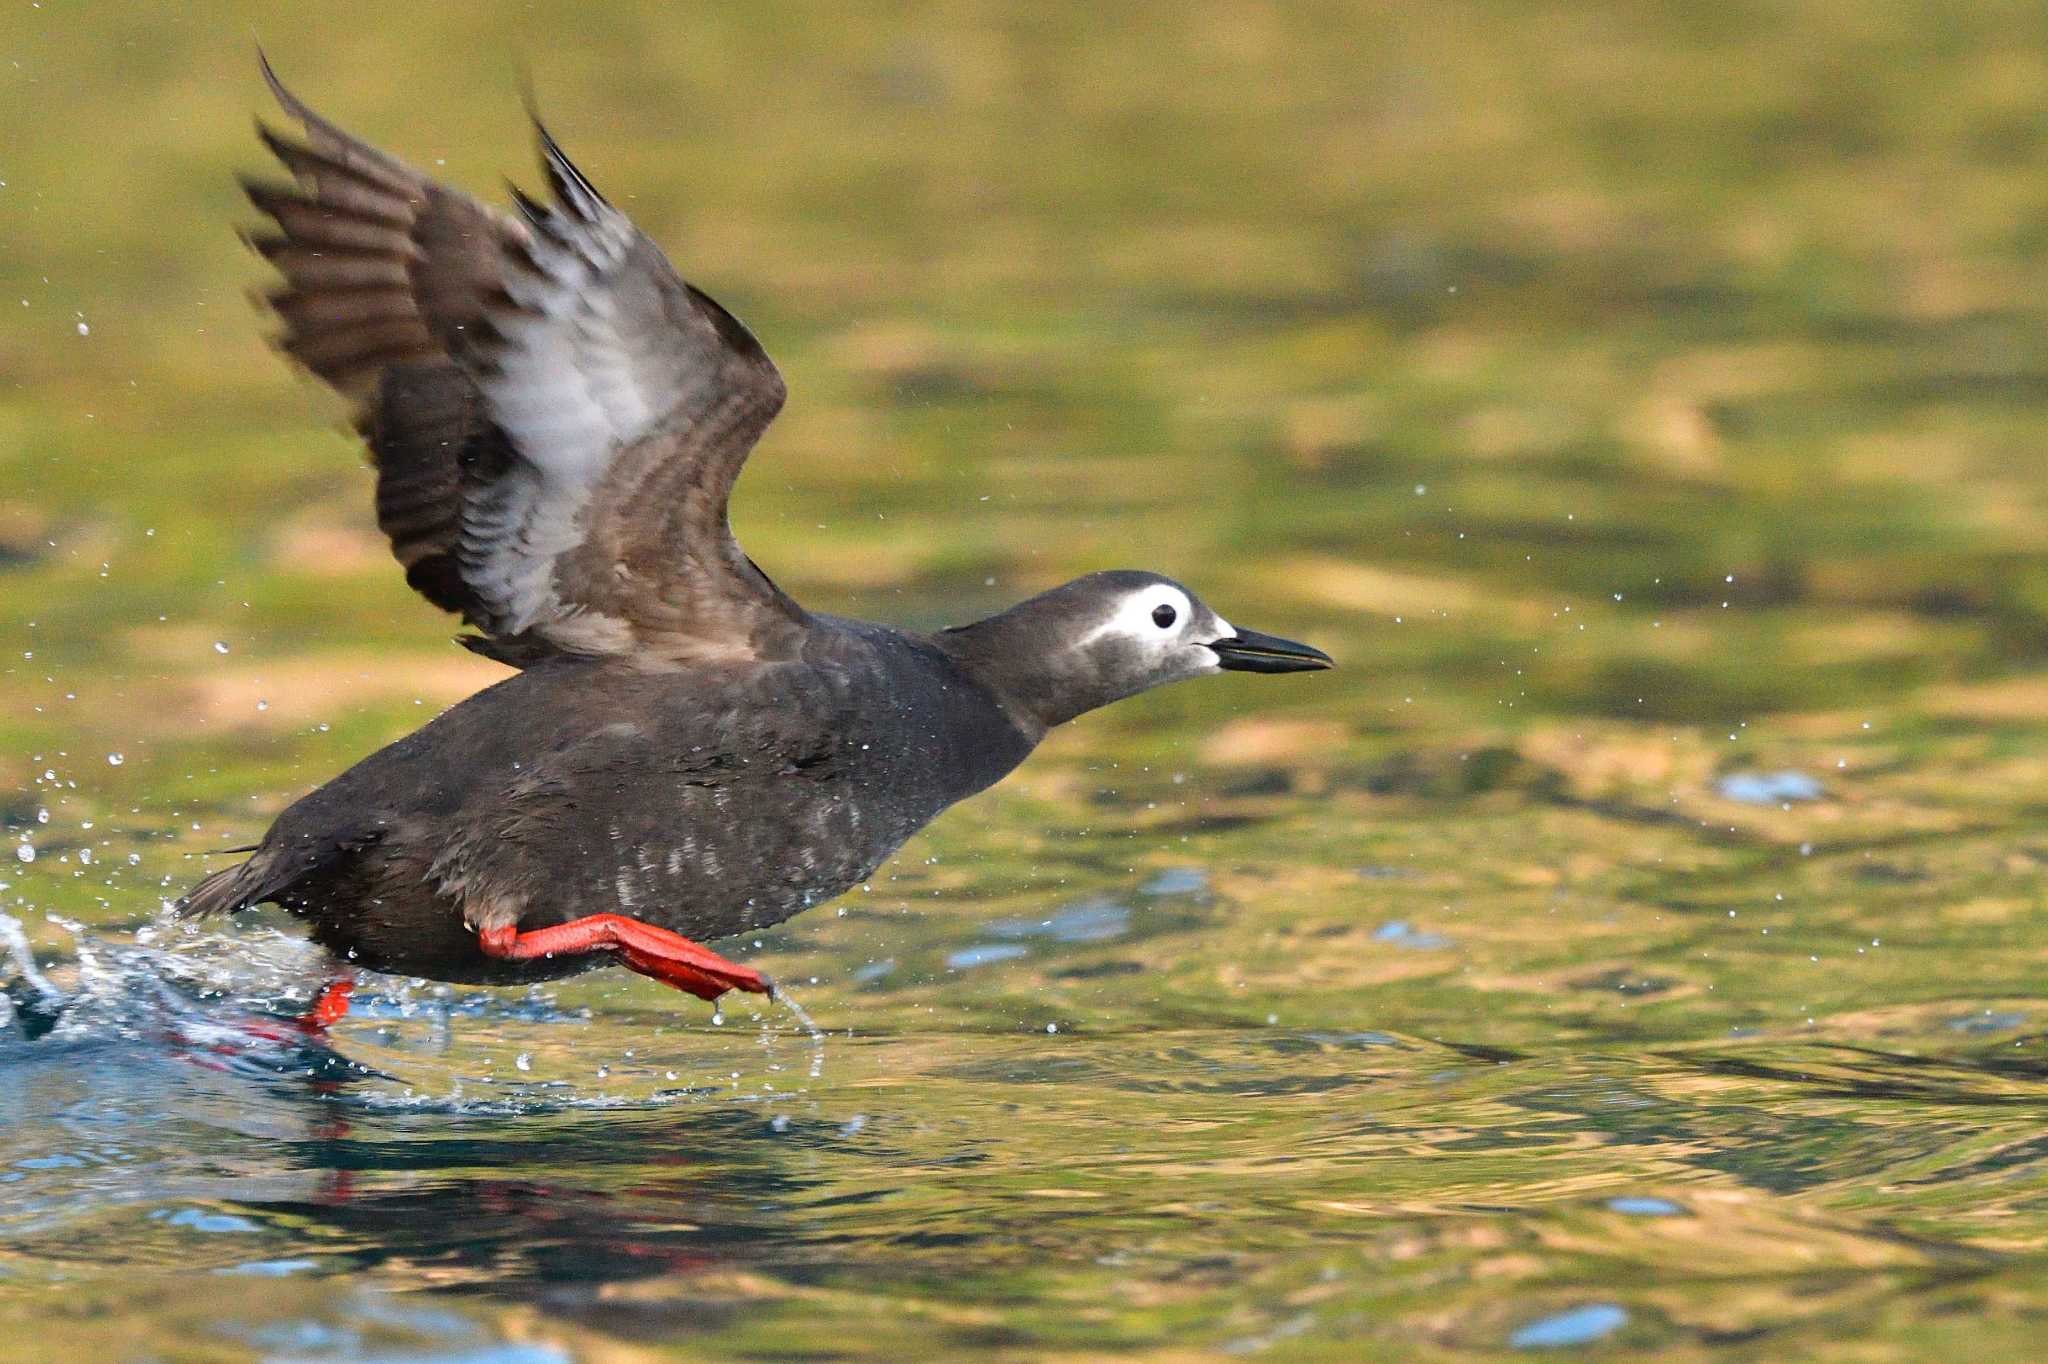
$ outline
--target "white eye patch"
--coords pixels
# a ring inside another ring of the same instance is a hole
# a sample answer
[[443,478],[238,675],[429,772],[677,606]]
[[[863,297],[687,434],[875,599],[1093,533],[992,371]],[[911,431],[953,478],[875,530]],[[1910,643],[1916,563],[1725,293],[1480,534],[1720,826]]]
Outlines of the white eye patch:
[[1120,635],[1142,640],[1166,641],[1177,637],[1193,614],[1193,603],[1186,593],[1168,584],[1153,584],[1130,594],[1119,602],[1112,616],[1076,642],[1084,646],[1106,635]]

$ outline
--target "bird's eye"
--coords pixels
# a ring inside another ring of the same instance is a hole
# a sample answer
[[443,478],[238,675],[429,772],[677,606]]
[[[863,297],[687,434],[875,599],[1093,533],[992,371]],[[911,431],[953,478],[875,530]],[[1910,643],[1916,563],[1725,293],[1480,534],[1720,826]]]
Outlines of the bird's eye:
[[1154,608],[1151,617],[1157,627],[1163,629],[1171,627],[1177,619],[1177,613],[1174,607],[1168,604],[1162,604]]

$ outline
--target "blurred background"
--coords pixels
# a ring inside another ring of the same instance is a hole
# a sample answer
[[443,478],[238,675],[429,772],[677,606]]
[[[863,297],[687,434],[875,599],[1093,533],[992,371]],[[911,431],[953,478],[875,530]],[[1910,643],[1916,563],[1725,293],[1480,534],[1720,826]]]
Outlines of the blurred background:
[[1227,616],[1327,647],[1335,674],[1169,688],[1062,730],[1017,778],[922,835],[868,891],[765,936],[756,953],[835,1034],[820,1075],[782,1017],[723,1032],[645,982],[590,976],[495,1013],[466,993],[390,984],[337,1044],[379,1072],[343,1096],[156,1060],[116,1023],[67,1045],[1,1041],[0,1314],[127,1357],[823,1358],[962,1352],[1425,1359],[1589,1343],[1689,1357],[2036,1358],[2048,1301],[2043,787],[2048,773],[2048,22],[2033,4],[1144,4],[76,6],[9,0],[0,51],[0,900],[56,976],[135,1005],[133,975],[206,964],[214,994],[290,993],[289,976],[234,976],[291,949],[275,919],[169,944],[150,921],[218,846],[251,842],[285,802],[499,675],[405,588],[370,520],[368,476],[335,402],[266,349],[234,173],[261,170],[254,38],[308,103],[372,141],[486,198],[532,173],[519,72],[578,164],[768,346],[793,394],[739,485],[734,520],[751,555],[808,606],[925,627],[959,622],[1091,568],[1146,567],[1184,578]]

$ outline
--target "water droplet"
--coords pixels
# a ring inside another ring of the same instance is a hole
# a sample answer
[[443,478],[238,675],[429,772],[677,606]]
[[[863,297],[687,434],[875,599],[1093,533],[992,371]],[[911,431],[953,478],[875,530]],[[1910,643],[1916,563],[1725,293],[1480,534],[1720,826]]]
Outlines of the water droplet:
[[35,861],[36,853],[34,848],[30,843],[23,842],[16,847],[16,855],[19,861],[25,864]]

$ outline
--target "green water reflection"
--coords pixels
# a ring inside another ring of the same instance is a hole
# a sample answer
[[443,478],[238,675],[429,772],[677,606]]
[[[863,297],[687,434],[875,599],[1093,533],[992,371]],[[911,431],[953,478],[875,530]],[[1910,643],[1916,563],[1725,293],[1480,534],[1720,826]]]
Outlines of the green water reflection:
[[[502,1007],[393,983],[336,1040],[378,1075],[332,1084],[191,1065],[110,1022],[92,1038],[0,1048],[0,1357],[644,1359],[994,1357],[1458,1359],[1545,1348],[1719,1359],[2037,1359],[2048,1332],[2048,946],[2042,792],[2048,789],[2048,35],[2032,6],[1599,6],[889,5],[853,12],[737,3],[675,7],[23,8],[0,23],[0,520],[0,896],[66,984],[134,935],[215,847],[246,842],[287,799],[495,675],[406,593],[368,522],[366,478],[327,401],[284,375],[246,305],[232,169],[254,167],[252,31],[316,105],[471,187],[525,170],[516,71],[524,63],[577,160],[767,342],[794,395],[742,485],[736,518],[752,555],[816,607],[929,625],[959,619],[1086,569],[1133,564],[1183,576],[1226,614],[1326,646],[1345,667],[1314,678],[1215,681],[1140,698],[1063,731],[1018,777],[923,835],[872,887],[747,945],[831,1033],[820,1058],[785,1016],[726,1018],[610,973]],[[243,993],[290,992],[299,969],[270,925],[223,940],[156,940]]]

